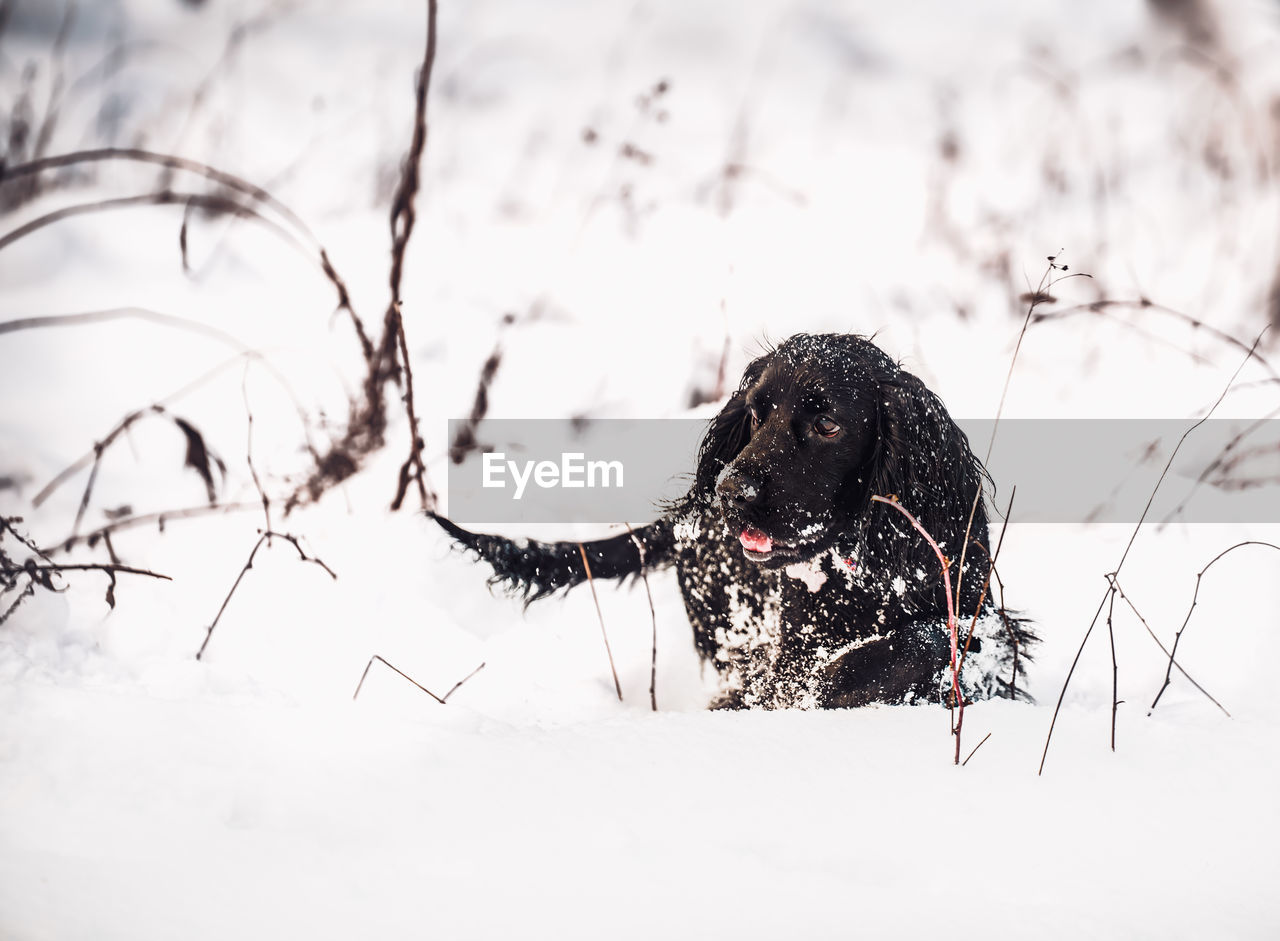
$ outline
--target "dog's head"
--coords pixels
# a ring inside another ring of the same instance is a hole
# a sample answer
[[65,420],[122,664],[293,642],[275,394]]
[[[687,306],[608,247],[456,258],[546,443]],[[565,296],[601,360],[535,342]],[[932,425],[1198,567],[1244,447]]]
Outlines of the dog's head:
[[713,421],[702,443],[691,496],[716,502],[730,531],[738,535],[746,558],[770,569],[813,558],[835,546],[842,537],[886,522],[894,532],[901,526],[869,502],[871,494],[896,495],[941,540],[954,531],[957,517],[962,529],[981,477],[964,436],[935,395],[865,338],[851,335],[796,335],[749,364],[740,387]]

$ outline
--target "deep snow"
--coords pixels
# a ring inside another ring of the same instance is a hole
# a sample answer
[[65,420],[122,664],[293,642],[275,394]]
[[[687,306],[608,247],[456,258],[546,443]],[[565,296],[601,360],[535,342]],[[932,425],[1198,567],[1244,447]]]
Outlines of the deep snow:
[[[1148,718],[1165,662],[1139,622],[1117,607],[1120,711],[1117,753],[1108,750],[1112,668],[1104,623],[1096,627],[1067,696],[1043,777],[1035,775],[1058,690],[1132,527],[1011,526],[1001,558],[1010,603],[1036,619],[1044,639],[1031,679],[1038,706],[985,702],[966,711],[965,752],[992,733],[965,769],[953,768],[945,711],[917,706],[832,713],[712,714],[671,574],[652,578],[659,630],[658,715],[648,712],[650,613],[640,586],[600,594],[626,701],[616,701],[589,592],[531,607],[488,595],[482,570],[457,556],[420,515],[386,512],[407,433],[399,422],[386,452],[321,503],[280,522],[339,575],[336,583],[281,542],[260,552],[198,663],[192,657],[263,525],[256,510],[119,533],[119,556],[174,577],[168,584],[122,577],[110,612],[99,573],[74,574],[64,595],[37,594],[0,628],[0,931],[2,938],[853,936],[1271,938],[1280,930],[1274,665],[1280,657],[1274,594],[1280,551],[1245,548],[1207,575],[1178,660],[1230,710],[1230,720],[1179,679]],[[1188,52],[1185,34],[1140,3],[746,3],[444,2],[417,233],[410,247],[404,307],[434,485],[444,487],[444,421],[468,413],[481,365],[498,341],[505,354],[490,395],[492,416],[684,416],[693,386],[709,387],[729,328],[731,382],[765,337],[811,329],[871,332],[962,416],[994,415],[1025,304],[1051,253],[1095,277],[1060,284],[1061,305],[1146,296],[1250,343],[1262,325],[1280,246],[1280,84],[1274,4],[1220,3],[1216,45]],[[268,186],[316,229],[371,325],[386,304],[386,208],[409,123],[425,15],[419,2],[196,5],[120,0],[84,10],[65,47],[66,96],[50,151],[113,143],[184,153]],[[143,209],[65,221],[0,251],[0,319],[138,306],[214,326],[267,357],[324,438],[360,377],[351,332],[310,262],[252,223],[195,218],[188,234],[193,273],[181,270],[178,209]],[[236,343],[136,320],[0,334],[0,507],[47,547],[68,534],[86,478],[77,476],[38,509],[31,497],[130,410],[157,401],[238,353]],[[1005,416],[1194,418],[1215,400],[1242,352],[1153,308],[1034,325],[1022,343]],[[251,502],[245,399],[252,403],[254,462],[276,495],[307,465],[296,408],[275,373],[239,361],[172,403],[228,462],[223,499]],[[1183,621],[1199,569],[1220,550],[1247,537],[1280,542],[1280,525],[1144,528],[1120,581],[1166,645]],[[137,514],[199,504],[205,492],[171,423],[148,418],[105,454],[85,528],[125,503]],[[55,15],[27,1],[0,40],[0,89],[9,115],[31,60],[37,108],[47,98]],[[0,234],[72,201],[147,191],[155,171],[107,164],[0,217]],[[1249,365],[1218,413],[1255,416],[1276,407],[1265,369]],[[350,696],[374,653],[440,694],[485,662],[443,708],[377,663],[355,703]],[[121,38],[132,51],[119,69],[94,69]],[[592,536],[599,526],[529,531]],[[228,49],[234,25],[257,23]],[[620,156],[627,142],[653,160]]]

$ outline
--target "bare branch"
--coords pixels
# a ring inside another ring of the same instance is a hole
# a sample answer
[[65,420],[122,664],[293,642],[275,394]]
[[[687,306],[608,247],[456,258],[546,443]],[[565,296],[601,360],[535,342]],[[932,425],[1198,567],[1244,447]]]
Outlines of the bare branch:
[[[1189,435],[1202,424],[1209,419],[1228,393],[1245,364],[1256,355],[1256,348],[1270,326],[1259,332],[1244,359],[1232,374],[1218,398],[1202,417],[1186,429],[1173,450],[1160,476],[1152,490],[1142,514],[1114,571],[1108,574],[1109,585],[1082,640],[1066,676],[1057,702],[1046,738],[1038,773],[1042,775],[1057,718],[1076,667],[1094,627],[1109,598],[1113,598],[1115,590],[1113,584],[1126,560],[1160,487],[1163,483],[1178,452]],[[1176,642],[1170,656],[1176,652]]]
[[616,691],[619,701],[624,701],[619,679],[614,662],[602,612],[584,545],[579,541],[578,545],[602,631],[602,635]]
[[1264,546],[1280,551],[1280,547],[1272,543],[1258,540],[1247,540],[1236,544],[1222,551],[1216,556],[1197,574],[1195,587],[1192,600],[1182,624],[1177,632],[1169,653],[1169,661],[1163,682],[1152,703],[1148,714],[1154,711],[1163,694],[1170,684],[1171,680],[1171,674],[1178,645],[1196,607],[1198,602],[1198,596],[1202,580],[1207,571],[1222,558],[1235,550],[1246,546],[1255,545]]
[[[1166,657],[1170,657],[1170,651],[1163,644],[1150,626],[1145,618],[1124,591],[1118,580],[1114,578],[1112,581],[1120,597],[1127,605],[1143,626],[1153,641]],[[1174,661],[1173,665],[1191,685],[1201,693],[1230,719],[1231,715],[1227,709],[1183,668],[1181,663]]]
[[934,538],[912,513],[902,506],[896,497],[886,497],[882,495],[872,495],[870,499],[897,509],[925,539],[934,552],[939,561],[948,611],[948,628],[950,640],[950,660],[953,707],[958,710],[958,717],[952,728],[952,733],[955,738],[955,751],[954,764],[960,764],[960,740],[965,705],[959,682],[958,625],[949,572],[949,562]]
[[228,513],[250,511],[260,508],[258,503],[233,503],[229,504],[203,504],[198,506],[136,515],[113,521],[93,531],[72,537],[57,545],[43,550],[49,553],[68,551],[79,544],[95,545],[97,541],[117,531],[153,524],[158,525],[162,532],[167,523],[171,521]]
[[324,570],[332,579],[337,579],[337,575],[320,559],[308,555],[300,544],[298,538],[290,534],[266,530],[260,532],[259,538],[251,551],[247,560],[221,605],[213,621],[208,628],[205,638],[196,655],[196,660],[201,660],[210,641],[214,630],[244,577],[252,567],[257,553],[264,543],[269,544],[272,538],[281,538],[291,543],[297,551],[301,561],[314,563]]
[[982,745],[990,738],[992,733],[988,732],[984,737],[971,751],[961,764],[962,767],[967,766],[968,762]]
[[366,665],[352,698],[356,700],[372,665],[375,661],[380,662],[408,681],[442,705],[446,702],[445,698],[440,697],[386,660],[379,655],[373,655]]
[[629,534],[638,551],[640,563],[639,572],[644,585],[651,614],[652,630],[651,677],[650,686],[651,710],[657,712],[656,693],[657,634],[656,612],[645,566],[646,556],[646,549],[643,543],[634,532],[630,524],[625,524]]

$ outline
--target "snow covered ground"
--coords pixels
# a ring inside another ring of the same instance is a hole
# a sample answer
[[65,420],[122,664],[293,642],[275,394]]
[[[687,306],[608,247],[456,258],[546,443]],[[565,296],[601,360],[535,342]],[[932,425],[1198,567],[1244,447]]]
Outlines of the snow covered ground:
[[[1116,604],[1119,740],[1110,751],[1112,665],[1105,621],[1095,628],[1066,695],[1043,776],[1036,772],[1061,684],[1133,529],[1123,525],[1012,525],[1001,558],[1009,603],[1035,618],[1043,640],[1030,679],[1039,704],[983,703],[965,712],[966,768],[953,768],[946,712],[927,706],[816,713],[712,714],[672,576],[655,576],[659,712],[649,711],[650,612],[641,586],[599,596],[625,695],[617,702],[589,592],[530,607],[487,593],[482,569],[459,557],[418,513],[387,511],[409,432],[395,409],[387,448],[319,503],[274,520],[338,575],[335,581],[280,540],[258,552],[198,662],[194,656],[263,526],[245,444],[269,493],[286,496],[310,462],[303,442],[334,434],[363,375],[353,332],[309,258],[255,222],[192,214],[180,252],[181,207],[130,208],[61,221],[0,249],[0,321],[129,308],[218,329],[216,337],[136,315],[0,334],[0,509],[43,547],[56,547],[73,529],[87,470],[33,507],[35,495],[130,412],[158,401],[196,427],[228,466],[217,497],[251,509],[119,531],[111,545],[121,560],[173,579],[120,578],[110,610],[101,572],[69,573],[66,593],[36,592],[0,628],[0,938],[537,937],[1276,937],[1280,932],[1275,665],[1280,659],[1276,549],[1240,548],[1207,574],[1177,659],[1230,713],[1230,719],[1179,676],[1149,716],[1167,661],[1127,606]],[[1275,3],[1072,3],[638,2],[442,0],[418,226],[408,251],[403,305],[432,484],[445,488],[445,420],[469,413],[482,363],[502,344],[489,404],[493,417],[683,417],[693,392],[711,388],[728,331],[731,380],[766,338],[803,330],[872,333],[963,417],[994,416],[1026,304],[1050,254],[1093,277],[1060,283],[1052,311],[1101,299],[1152,300],[1032,325],[1017,356],[1005,416],[1197,418],[1216,400],[1245,354],[1167,308],[1248,344],[1272,318],[1280,244],[1280,33]],[[82,4],[59,50],[60,4],[19,0],[0,39],[0,116],[11,164],[30,158],[12,132],[58,103],[45,152],[132,145],[192,157],[267,187],[306,220],[351,288],[355,309],[373,327],[387,304],[387,211],[409,132],[426,12],[417,0],[193,3],[135,0]],[[1280,524],[1146,526],[1122,568],[1122,586],[1166,646],[1185,617],[1199,572],[1216,553],[1246,538],[1280,543]],[[206,500],[173,422],[152,415],[105,450],[81,529]],[[0,236],[63,206],[203,182],[111,162],[45,178],[37,198],[1,204]],[[1272,373],[1250,362],[1216,414],[1263,417],[1277,406]],[[485,664],[443,707],[376,662],[354,703],[355,684],[375,653],[439,694]],[[55,555],[59,561],[106,562],[101,544]]]

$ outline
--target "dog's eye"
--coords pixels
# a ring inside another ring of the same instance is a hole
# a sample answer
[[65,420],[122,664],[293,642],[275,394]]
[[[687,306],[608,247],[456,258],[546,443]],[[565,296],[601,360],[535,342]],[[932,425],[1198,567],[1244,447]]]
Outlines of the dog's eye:
[[814,422],[813,426],[816,433],[825,438],[832,438],[838,435],[841,430],[841,426],[826,416],[819,416]]

